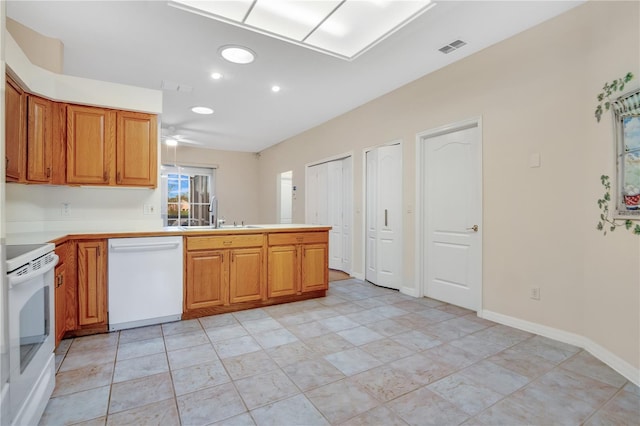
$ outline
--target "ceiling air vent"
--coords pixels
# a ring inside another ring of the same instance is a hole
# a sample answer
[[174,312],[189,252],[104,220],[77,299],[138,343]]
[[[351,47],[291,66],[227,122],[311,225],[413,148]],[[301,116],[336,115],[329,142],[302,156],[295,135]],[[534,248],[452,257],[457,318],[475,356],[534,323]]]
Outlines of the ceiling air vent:
[[447,45],[443,47],[438,50],[441,51],[441,52],[447,54],[455,50],[455,48],[450,46],[451,45]]
[[162,80],[161,83],[161,89],[165,91],[172,91],[189,93],[192,92],[193,89],[194,88],[188,85],[175,82],[166,80]]
[[467,43],[461,40],[455,40],[449,44],[444,46],[438,50],[445,54],[451,53],[455,50],[460,48],[467,44]]

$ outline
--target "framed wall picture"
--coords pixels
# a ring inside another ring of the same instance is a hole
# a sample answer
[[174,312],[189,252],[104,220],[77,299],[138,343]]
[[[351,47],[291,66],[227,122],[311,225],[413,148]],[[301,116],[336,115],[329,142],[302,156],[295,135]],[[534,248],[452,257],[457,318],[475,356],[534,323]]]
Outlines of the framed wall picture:
[[640,219],[640,90],[636,90],[620,97],[612,104],[614,117],[614,123],[616,146],[616,171],[615,204],[616,208],[614,213],[617,218]]

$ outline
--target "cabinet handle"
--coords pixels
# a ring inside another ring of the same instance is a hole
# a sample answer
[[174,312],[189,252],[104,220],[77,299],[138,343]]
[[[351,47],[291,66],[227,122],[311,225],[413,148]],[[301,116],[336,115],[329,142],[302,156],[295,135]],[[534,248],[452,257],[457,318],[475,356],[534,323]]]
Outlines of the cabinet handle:
[[103,181],[106,182],[108,181],[108,173],[106,170],[103,175]]
[[46,170],[46,177],[49,178],[51,177],[51,169],[49,166]]
[[120,183],[121,181],[121,172],[117,172],[117,182]]
[[385,227],[388,226],[388,211],[386,208],[384,211],[384,225]]
[[232,245],[233,242],[231,241],[223,241],[223,245],[225,246],[229,246]]
[[304,239],[303,237],[297,237],[296,239],[298,243],[302,243]]

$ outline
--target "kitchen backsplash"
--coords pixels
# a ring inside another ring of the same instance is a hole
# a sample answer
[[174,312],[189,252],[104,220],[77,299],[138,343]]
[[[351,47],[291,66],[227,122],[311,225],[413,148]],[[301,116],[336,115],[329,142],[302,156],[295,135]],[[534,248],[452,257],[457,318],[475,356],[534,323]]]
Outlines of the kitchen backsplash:
[[133,188],[87,187],[75,187],[40,185],[7,184],[5,213],[7,234],[30,232],[64,231],[71,232],[130,231],[153,230],[162,227],[162,221],[160,215],[160,190]]

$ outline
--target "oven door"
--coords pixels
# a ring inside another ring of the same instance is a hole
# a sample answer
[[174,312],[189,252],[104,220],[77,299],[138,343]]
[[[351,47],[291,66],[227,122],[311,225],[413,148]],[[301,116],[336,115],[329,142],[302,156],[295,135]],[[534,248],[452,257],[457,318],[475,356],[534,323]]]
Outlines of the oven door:
[[38,422],[53,388],[54,380],[54,336],[55,332],[54,321],[54,295],[53,290],[54,270],[57,260],[57,255],[55,260],[36,271],[23,275],[8,275],[9,337],[10,394],[12,423],[17,424],[32,421]]

